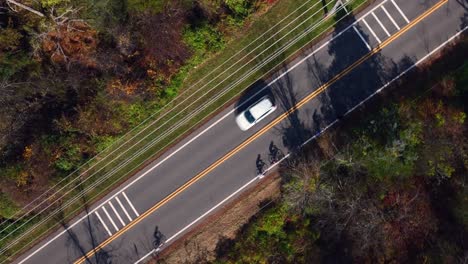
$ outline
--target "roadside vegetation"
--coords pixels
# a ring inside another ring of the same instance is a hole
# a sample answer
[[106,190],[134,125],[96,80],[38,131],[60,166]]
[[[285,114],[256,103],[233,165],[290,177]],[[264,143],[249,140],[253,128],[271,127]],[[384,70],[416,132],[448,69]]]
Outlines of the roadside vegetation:
[[[305,2],[297,0],[212,0],[147,1],[143,0],[114,1],[58,0],[22,1],[23,6],[9,0],[2,2],[0,18],[0,97],[3,107],[0,116],[0,240],[1,256],[6,257],[36,241],[38,237],[49,232],[88,205],[82,203],[92,203],[150,159],[165,149],[260,78],[265,76],[275,67],[285,62],[287,58],[328,30],[346,15],[342,8],[333,11],[336,1]],[[348,1],[347,11],[352,11],[363,7],[367,0]]]
[[[5,238],[12,231],[20,231],[40,220],[35,218],[26,225],[21,225],[57,198],[45,196],[35,200],[57,182],[65,183],[64,179],[92,157],[107,148],[126,132],[160,109],[177,95],[190,70],[206,61],[209,57],[224,49],[227,43],[246,27],[247,19],[265,13],[275,1],[238,0],[214,1],[162,0],[94,1],[42,0],[36,1],[2,1],[0,7],[0,100],[2,107],[0,114],[0,249],[4,247],[13,236]],[[32,202],[46,202],[31,212],[18,210]],[[18,219],[24,213],[30,213],[24,218]],[[3,250],[0,255],[7,256]]]
[[[27,197],[44,190],[49,182],[66,175],[76,169],[90,157],[103,150],[122,133],[138,124],[176,95],[189,69],[203,62],[204,58],[223,49],[228,38],[243,27],[243,22],[249,14],[268,8],[269,3],[258,1],[147,1],[143,0],[90,2],[84,1],[44,0],[23,2],[46,16],[40,16],[7,1],[2,7],[0,43],[1,83],[0,89],[2,104],[0,135],[2,193],[8,196],[24,196],[11,198],[21,205],[27,201]],[[17,191],[26,192],[15,195]]]
[[391,90],[344,119],[339,126],[319,139],[281,168],[281,197],[242,226],[234,239],[220,239],[217,246],[216,259],[202,258],[197,263],[417,263],[465,263],[467,259],[468,214],[468,197],[467,180],[468,158],[466,107],[468,87],[467,38],[447,50],[445,54],[408,75]]

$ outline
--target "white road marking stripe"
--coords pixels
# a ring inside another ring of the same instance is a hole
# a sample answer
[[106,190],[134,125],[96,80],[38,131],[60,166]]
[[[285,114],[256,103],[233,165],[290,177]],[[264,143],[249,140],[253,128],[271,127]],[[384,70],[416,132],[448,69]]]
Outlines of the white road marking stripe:
[[395,4],[394,0],[391,0],[392,3],[402,16],[408,24],[409,22],[410,24],[410,22],[406,16],[396,3]]
[[[245,50],[251,45],[260,39],[270,31],[280,24],[294,13],[307,4],[306,0],[304,3],[278,22],[268,30],[264,32],[254,40],[247,45],[241,50],[239,51],[209,73],[195,83],[189,88],[195,87],[199,83],[203,81],[206,77],[210,75],[216,70],[220,68],[225,64]],[[72,174],[74,173],[93,160],[95,160],[98,155],[106,151],[110,147],[107,147],[99,153],[95,155],[92,159],[83,164],[77,169],[69,174],[53,187],[52,186],[49,190],[53,189],[68,178]],[[169,105],[169,104],[158,111],[143,121],[138,125],[124,135],[119,138],[116,142],[120,140],[135,130],[155,115],[165,108]],[[38,197],[37,197],[27,205],[23,207],[23,209],[27,208],[42,197],[45,192]],[[289,22],[289,23],[278,31],[278,29],[273,36],[272,34],[267,40],[272,38],[285,28],[293,22]],[[188,91],[186,90],[177,96],[181,97]],[[29,213],[24,214],[27,215],[34,210],[37,206],[27,212]],[[299,15],[301,16],[310,10],[310,8]],[[102,158],[105,158],[113,154],[115,150],[106,156]],[[92,169],[95,166],[93,165],[86,170]],[[266,40],[260,44],[260,45],[265,44]],[[15,213],[14,218],[19,214]],[[217,74],[216,78],[222,74]],[[241,60],[240,58],[235,64]],[[6,220],[1,223],[2,224],[6,222]],[[131,138],[132,140],[136,135]],[[55,192],[58,193],[60,190]],[[314,4],[311,8],[315,6]],[[83,175],[86,171],[82,173]],[[198,90],[194,91],[197,92]]]
[[[200,216],[182,229],[175,234],[169,238],[164,242],[165,244],[169,242],[178,236],[192,226],[223,204],[237,194],[243,190],[247,187],[252,183],[260,178],[260,177],[256,176],[248,182],[234,192],[230,195],[217,204],[209,210]],[[135,262],[135,264],[139,263],[145,259],[156,251],[156,249],[151,250],[151,251]]]
[[109,236],[112,236],[112,234],[107,226],[103,220],[98,212],[96,211],[95,213],[98,218],[100,221],[102,225],[103,225]]
[[[397,76],[388,82],[383,86],[370,95],[355,106],[346,112],[344,115],[347,115],[361,105],[386,88],[394,82],[399,79],[407,73],[413,69],[442,48],[463,33],[468,29],[468,25],[466,27],[457,32],[457,33],[419,60]],[[251,180],[228,197],[223,200],[201,216],[172,236],[164,243],[168,243],[171,239],[172,240],[177,236],[192,226],[201,219],[213,211],[225,202],[248,186],[254,181],[260,177],[257,176]],[[151,250],[145,255],[133,264],[136,264],[140,263],[151,255],[156,252],[156,249]],[[335,124],[340,120],[336,119],[330,124],[326,127],[320,132],[315,135],[310,139],[305,142],[310,142],[312,138],[315,138],[319,134],[323,133],[323,131],[329,129],[331,125]],[[304,144],[300,145],[303,146]]]
[[138,218],[139,214],[140,215],[135,208],[129,199],[125,192],[122,192],[122,193],[124,197],[127,201],[130,206]]
[[400,27],[399,26],[392,17],[384,6],[382,4],[381,8],[385,13],[390,20],[397,29],[400,30]]
[[[226,61],[221,65],[217,66],[216,70],[226,63],[232,58],[238,54],[239,54],[244,50],[245,50],[251,45],[258,40],[262,38],[261,37],[267,34],[269,30],[263,32],[261,36],[257,37],[257,39],[256,39],[250,43],[240,51],[239,51],[234,55]],[[303,4],[291,13],[288,16],[284,18],[274,26],[272,28],[278,25],[288,17],[292,15],[292,13],[296,12],[298,10],[307,3],[305,1]],[[318,2],[310,7],[305,11],[298,16],[301,16],[310,10],[318,4],[320,3],[319,0]],[[153,116],[157,114],[156,112],[155,114],[150,117],[146,119],[141,123],[136,127],[132,129],[132,131],[136,130],[137,127],[138,127]],[[296,19],[287,24],[287,25],[280,29],[280,31],[287,27],[295,21]],[[87,174],[85,173],[95,166],[93,165],[84,172],[81,174]],[[246,55],[244,55],[244,57],[236,62],[234,63],[236,64],[242,60],[244,58],[248,56],[248,54]],[[276,32],[273,36],[272,34],[268,39],[269,40],[278,34]],[[117,149],[114,149],[111,153],[106,156],[106,157],[117,151]],[[155,121],[151,124],[157,123],[156,122],[162,118],[162,116]],[[197,85],[203,78],[204,80],[206,76],[205,76],[194,85]],[[84,166],[85,164],[89,164],[88,163],[87,161],[86,163],[80,166],[80,168]],[[183,100],[184,101],[185,101],[190,98],[190,96]],[[196,93],[201,90],[199,89],[194,91]],[[134,135],[133,137],[132,135],[132,139],[136,137],[138,135]],[[117,140],[119,140],[124,138],[125,136],[122,136],[122,137]],[[250,50],[249,53],[249,54],[254,51],[252,50]],[[261,44],[266,43],[267,40],[266,40]],[[216,76],[217,77],[221,75],[221,73]],[[71,173],[73,173],[79,170],[78,169],[73,172]],[[275,43],[280,41],[281,40],[277,40]],[[3,238],[0,238],[0,240],[3,240]],[[163,118],[165,115],[166,114],[163,114]],[[203,87],[207,85],[206,83]],[[137,144],[136,142],[133,146]],[[29,210],[32,211],[33,211],[33,209]],[[226,70],[222,72],[224,73]],[[207,74],[210,75],[211,73]],[[116,158],[112,159],[115,160]],[[162,107],[165,108],[165,107],[166,106]],[[104,152],[104,151],[105,150],[101,151]],[[57,190],[56,194],[58,192]],[[37,199],[36,197],[35,201]],[[32,203],[33,202],[29,203],[32,204]],[[48,205],[47,209],[49,207]],[[180,102],[179,105],[181,104]],[[158,113],[160,112],[159,110]],[[62,179],[61,182],[63,181]],[[17,221],[16,219],[15,222]],[[1,250],[0,253],[2,252]],[[388,0],[384,0],[386,1]]]
[[123,205],[118,197],[115,197],[118,204],[120,205],[121,209],[122,209],[129,220],[130,221],[132,221],[132,219],[127,211]]
[[381,27],[387,35],[388,37],[392,36],[390,34],[378,18],[375,14],[376,13],[372,13],[373,16],[377,22]]
[[[307,11],[308,11],[313,7],[316,5],[315,3],[313,6],[307,9]],[[266,33],[265,31],[262,35],[262,36],[266,34]],[[255,41],[261,38],[259,36]],[[120,139],[119,137],[119,141],[121,138],[125,138],[124,137],[123,135]],[[143,120],[143,124],[146,120],[149,120],[149,118],[144,121]],[[292,12],[294,12],[300,8],[298,8],[294,11]],[[131,137],[133,138],[137,136],[135,136],[135,135]],[[111,154],[115,151],[117,150],[113,150]],[[287,24],[289,25],[291,23],[293,23],[291,22],[289,23]],[[269,39],[273,37],[273,35],[272,37],[271,35]],[[3,240],[3,238],[0,238],[0,240]],[[306,11],[301,14],[301,15],[305,13]],[[320,3],[321,2],[317,2],[317,4]],[[243,50],[246,49],[245,46]],[[3,251],[0,251],[1,254]],[[302,6],[306,4],[304,2],[304,4]],[[388,0],[383,1],[385,2]],[[279,23],[278,21],[277,26]],[[250,45],[253,43],[248,44]],[[324,8],[323,6],[322,10]],[[292,14],[288,15],[289,16]],[[284,17],[283,20],[285,19]],[[278,39],[277,42],[279,41]],[[245,56],[247,56],[246,54]],[[136,129],[135,127],[134,129]],[[135,144],[137,144],[136,142]],[[87,170],[89,170],[88,168]],[[91,211],[90,213],[92,213]],[[16,219],[15,221],[17,221]],[[330,3],[331,3],[331,2],[330,1]],[[382,4],[382,3],[381,2],[381,4]],[[328,5],[328,4],[327,3],[327,5]],[[380,5],[380,4],[379,3],[379,5]],[[344,6],[343,5],[343,7],[344,7]],[[284,30],[284,27],[283,28]],[[282,29],[281,28],[281,30],[282,30]],[[224,64],[224,63],[223,62],[223,64]],[[203,78],[202,77],[202,79],[203,79]],[[185,100],[185,99],[184,98],[184,100]],[[159,120],[159,119],[158,118],[158,120]],[[155,122],[156,122],[156,121],[155,120]],[[134,145],[133,144],[133,146],[134,146]],[[110,155],[110,154],[109,153],[109,155]],[[82,166],[83,166],[83,165],[82,164]],[[94,166],[94,165],[93,164],[93,166]],[[85,172],[84,171],[84,173],[85,173]],[[68,176],[67,175],[67,177],[68,177]],[[29,221],[29,220],[28,219],[28,221]]]
[[353,28],[356,33],[357,33],[360,38],[364,43],[370,52],[371,49],[372,50],[371,46],[370,46],[361,34],[358,29],[354,26],[351,28]]
[[102,208],[104,212],[108,218],[115,229],[117,231],[119,230],[112,218],[110,216],[108,212],[105,207],[104,205]]
[[123,227],[124,225],[125,227],[125,223],[124,222],[116,210],[111,201],[109,201],[109,204],[111,208],[121,223]]
[[349,12],[347,8],[346,9],[346,4],[342,2],[341,5],[342,5],[344,10],[345,10],[346,14],[349,14]]
[[[359,22],[364,17],[384,5],[388,0],[384,0],[384,1],[374,7],[365,14],[361,16],[354,22],[341,31],[312,52],[307,55],[278,76],[252,96],[251,98],[256,96],[262,92],[267,88],[279,80],[318,52],[326,47],[333,41]],[[213,127],[225,119],[230,116],[235,112],[237,108],[230,111],[223,116],[207,128],[192,138],[186,143],[170,154],[165,158],[156,164],[141,175],[132,181],[121,189],[122,191],[127,189],[140,180],[153,170],[158,167],[192,142],[194,141],[211,129]],[[112,199],[113,199],[120,193],[116,193],[96,207],[90,212],[74,222],[70,226],[42,245],[18,263],[18,264],[22,264],[36,254],[55,240],[64,234],[70,229],[77,225],[90,214],[98,210],[101,206],[105,204]]]
[[380,45],[381,41],[369,25],[365,19],[362,20],[363,22],[374,37]]

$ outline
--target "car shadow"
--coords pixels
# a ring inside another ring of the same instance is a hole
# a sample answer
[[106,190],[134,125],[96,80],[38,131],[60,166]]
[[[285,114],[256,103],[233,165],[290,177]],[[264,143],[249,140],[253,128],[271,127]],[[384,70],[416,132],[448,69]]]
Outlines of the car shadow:
[[273,104],[276,104],[274,96],[270,86],[263,80],[259,80],[245,90],[237,101],[235,105],[235,111],[236,115],[244,111],[254,103],[261,99],[261,98],[265,96],[269,96],[272,100]]

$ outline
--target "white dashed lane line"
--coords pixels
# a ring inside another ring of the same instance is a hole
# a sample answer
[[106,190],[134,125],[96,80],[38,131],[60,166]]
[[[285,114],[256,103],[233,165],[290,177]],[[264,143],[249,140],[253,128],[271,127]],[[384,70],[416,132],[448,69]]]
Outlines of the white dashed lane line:
[[[403,20],[409,23],[409,21],[403,11],[393,0],[385,1],[380,5],[378,11],[377,9],[373,10],[367,14],[359,21],[358,20],[357,26],[353,26],[354,31],[358,34],[359,37],[364,43],[369,50],[380,44],[392,35],[393,30],[388,30],[394,27],[396,30],[400,30],[400,25],[396,21],[397,18],[402,23],[404,23]],[[390,13],[387,8],[391,9]],[[379,11],[382,9],[383,13]]]
[[380,44],[382,42],[373,30],[369,25],[365,19],[362,20],[362,21],[365,25],[369,31],[377,41]]
[[137,217],[140,215],[135,208],[134,205],[133,205],[128,197],[125,192],[122,192],[122,194],[127,201],[130,206],[134,212]]
[[127,211],[118,197],[119,196],[115,197],[115,199],[124,213],[130,222],[131,220],[132,222],[132,219]]
[[357,34],[366,46],[367,47],[369,51],[373,49],[371,47],[368,43],[364,38],[357,28],[354,26],[352,27]]
[[[139,214],[127,195],[123,191],[113,199],[108,202],[95,211],[95,213],[101,223],[109,236],[112,236],[112,232],[110,231],[109,226],[112,226],[116,233],[117,232],[131,222],[134,218],[139,216]],[[125,214],[126,220],[121,215]],[[123,201],[118,197],[122,197]],[[100,214],[99,212],[104,213]]]
[[404,19],[405,19],[406,23],[410,23],[410,22],[406,16],[400,8],[394,1],[395,0],[391,0],[392,3]]
[[112,201],[109,201],[109,205],[113,211],[115,215],[116,215],[120,222],[122,226],[122,227],[126,225],[125,224],[121,217],[118,213],[114,206],[113,207]]
[[389,13],[386,8],[382,5],[381,8],[387,16],[389,19],[393,24],[397,30],[400,30],[400,27]]
[[98,211],[96,211],[95,214],[98,218],[103,226],[107,232],[109,236],[112,236],[112,234],[107,226],[100,215]]
[[378,18],[375,14],[376,13],[372,13],[372,14],[374,18],[384,31],[387,35],[389,37],[392,35],[389,32]]

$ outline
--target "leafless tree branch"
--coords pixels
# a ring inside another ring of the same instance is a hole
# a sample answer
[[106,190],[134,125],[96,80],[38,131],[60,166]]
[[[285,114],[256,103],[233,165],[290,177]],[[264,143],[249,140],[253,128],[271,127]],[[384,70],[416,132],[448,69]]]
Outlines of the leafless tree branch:
[[42,17],[46,16],[42,13],[30,7],[18,2],[14,0],[6,0],[7,5],[9,6],[12,11],[17,12],[19,12],[11,5],[14,5],[28,11],[33,13],[41,17]]

